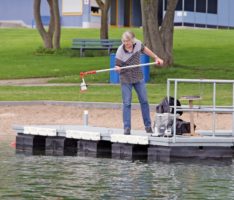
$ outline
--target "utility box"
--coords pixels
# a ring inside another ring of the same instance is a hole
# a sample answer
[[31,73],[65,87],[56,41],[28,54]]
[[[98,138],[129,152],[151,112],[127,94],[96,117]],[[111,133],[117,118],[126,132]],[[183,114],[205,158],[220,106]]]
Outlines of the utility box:
[[[110,71],[110,83],[117,84],[120,82],[119,79],[119,73],[114,70]],[[116,66],[115,59],[115,55],[116,55],[115,53],[111,53],[110,56],[110,67],[111,69],[115,67]]]

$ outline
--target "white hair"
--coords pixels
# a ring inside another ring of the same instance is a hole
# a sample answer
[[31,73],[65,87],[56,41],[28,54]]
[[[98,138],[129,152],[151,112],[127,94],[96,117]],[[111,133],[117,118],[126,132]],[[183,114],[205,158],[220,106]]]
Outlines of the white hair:
[[127,41],[125,40],[130,41],[133,43],[133,44],[137,42],[136,41],[135,34],[131,31],[125,31],[122,35],[122,42]]

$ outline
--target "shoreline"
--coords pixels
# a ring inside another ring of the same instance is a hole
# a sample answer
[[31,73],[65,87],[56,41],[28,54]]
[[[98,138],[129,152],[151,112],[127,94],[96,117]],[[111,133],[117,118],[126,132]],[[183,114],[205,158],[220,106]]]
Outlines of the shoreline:
[[[13,135],[17,134],[13,131],[12,126],[17,125],[83,125],[83,114],[86,109],[89,114],[89,125],[94,126],[112,128],[123,128],[121,104],[108,104],[109,107],[104,107],[104,103],[97,104],[92,102],[87,104],[84,103],[80,104],[76,102],[60,102],[40,101],[38,102],[15,102],[11,103],[4,102],[0,102],[0,135]],[[194,121],[197,127],[196,130],[211,130],[212,126],[212,113],[194,113]],[[217,114],[216,119],[216,125],[217,129],[228,130],[232,129],[232,114]],[[144,130],[143,122],[139,105],[134,105],[132,109],[132,129],[137,130]],[[156,114],[155,109],[155,105],[151,105],[151,113],[152,127],[154,124]],[[186,121],[189,121],[189,112],[185,112],[180,118]]]

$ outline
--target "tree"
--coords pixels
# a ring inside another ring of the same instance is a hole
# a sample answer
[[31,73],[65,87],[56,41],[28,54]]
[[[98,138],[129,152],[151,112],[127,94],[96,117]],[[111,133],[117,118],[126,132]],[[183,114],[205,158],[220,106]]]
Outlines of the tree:
[[44,27],[41,18],[40,8],[41,6],[41,0],[34,0],[34,7],[33,9],[34,13],[34,17],[36,25],[36,27],[44,43],[44,47],[47,48],[51,49],[53,48],[57,49],[60,48],[60,44],[61,28],[60,22],[59,5],[58,0],[47,0],[50,10],[50,21],[48,29],[48,32]]
[[173,63],[173,42],[174,22],[174,15],[176,7],[178,0],[167,0],[167,5],[166,12],[163,19],[162,23],[160,28],[158,21],[158,7],[159,1],[157,0],[141,0],[142,18],[143,29],[144,41],[146,45],[150,48],[158,55],[162,58],[164,59],[165,65],[166,66],[172,65]]
[[99,6],[101,10],[101,20],[100,37],[102,39],[108,39],[108,13],[110,6],[110,2],[111,2],[110,0],[106,0],[105,3],[101,0],[96,0],[96,1]]

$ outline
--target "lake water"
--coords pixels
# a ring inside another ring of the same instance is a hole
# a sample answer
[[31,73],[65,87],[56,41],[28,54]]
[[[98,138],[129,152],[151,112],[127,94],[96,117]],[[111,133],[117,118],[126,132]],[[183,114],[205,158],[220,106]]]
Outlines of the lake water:
[[215,163],[203,162],[184,162],[168,163],[156,162],[151,164],[138,161],[131,161],[112,159],[93,158],[85,157],[62,157],[40,156],[31,156],[15,155],[15,149],[8,145],[14,140],[13,136],[6,139],[0,138],[0,200],[10,199],[47,199],[51,200],[80,199],[124,199],[176,199],[181,200],[200,199],[234,199],[234,164],[220,162]]

